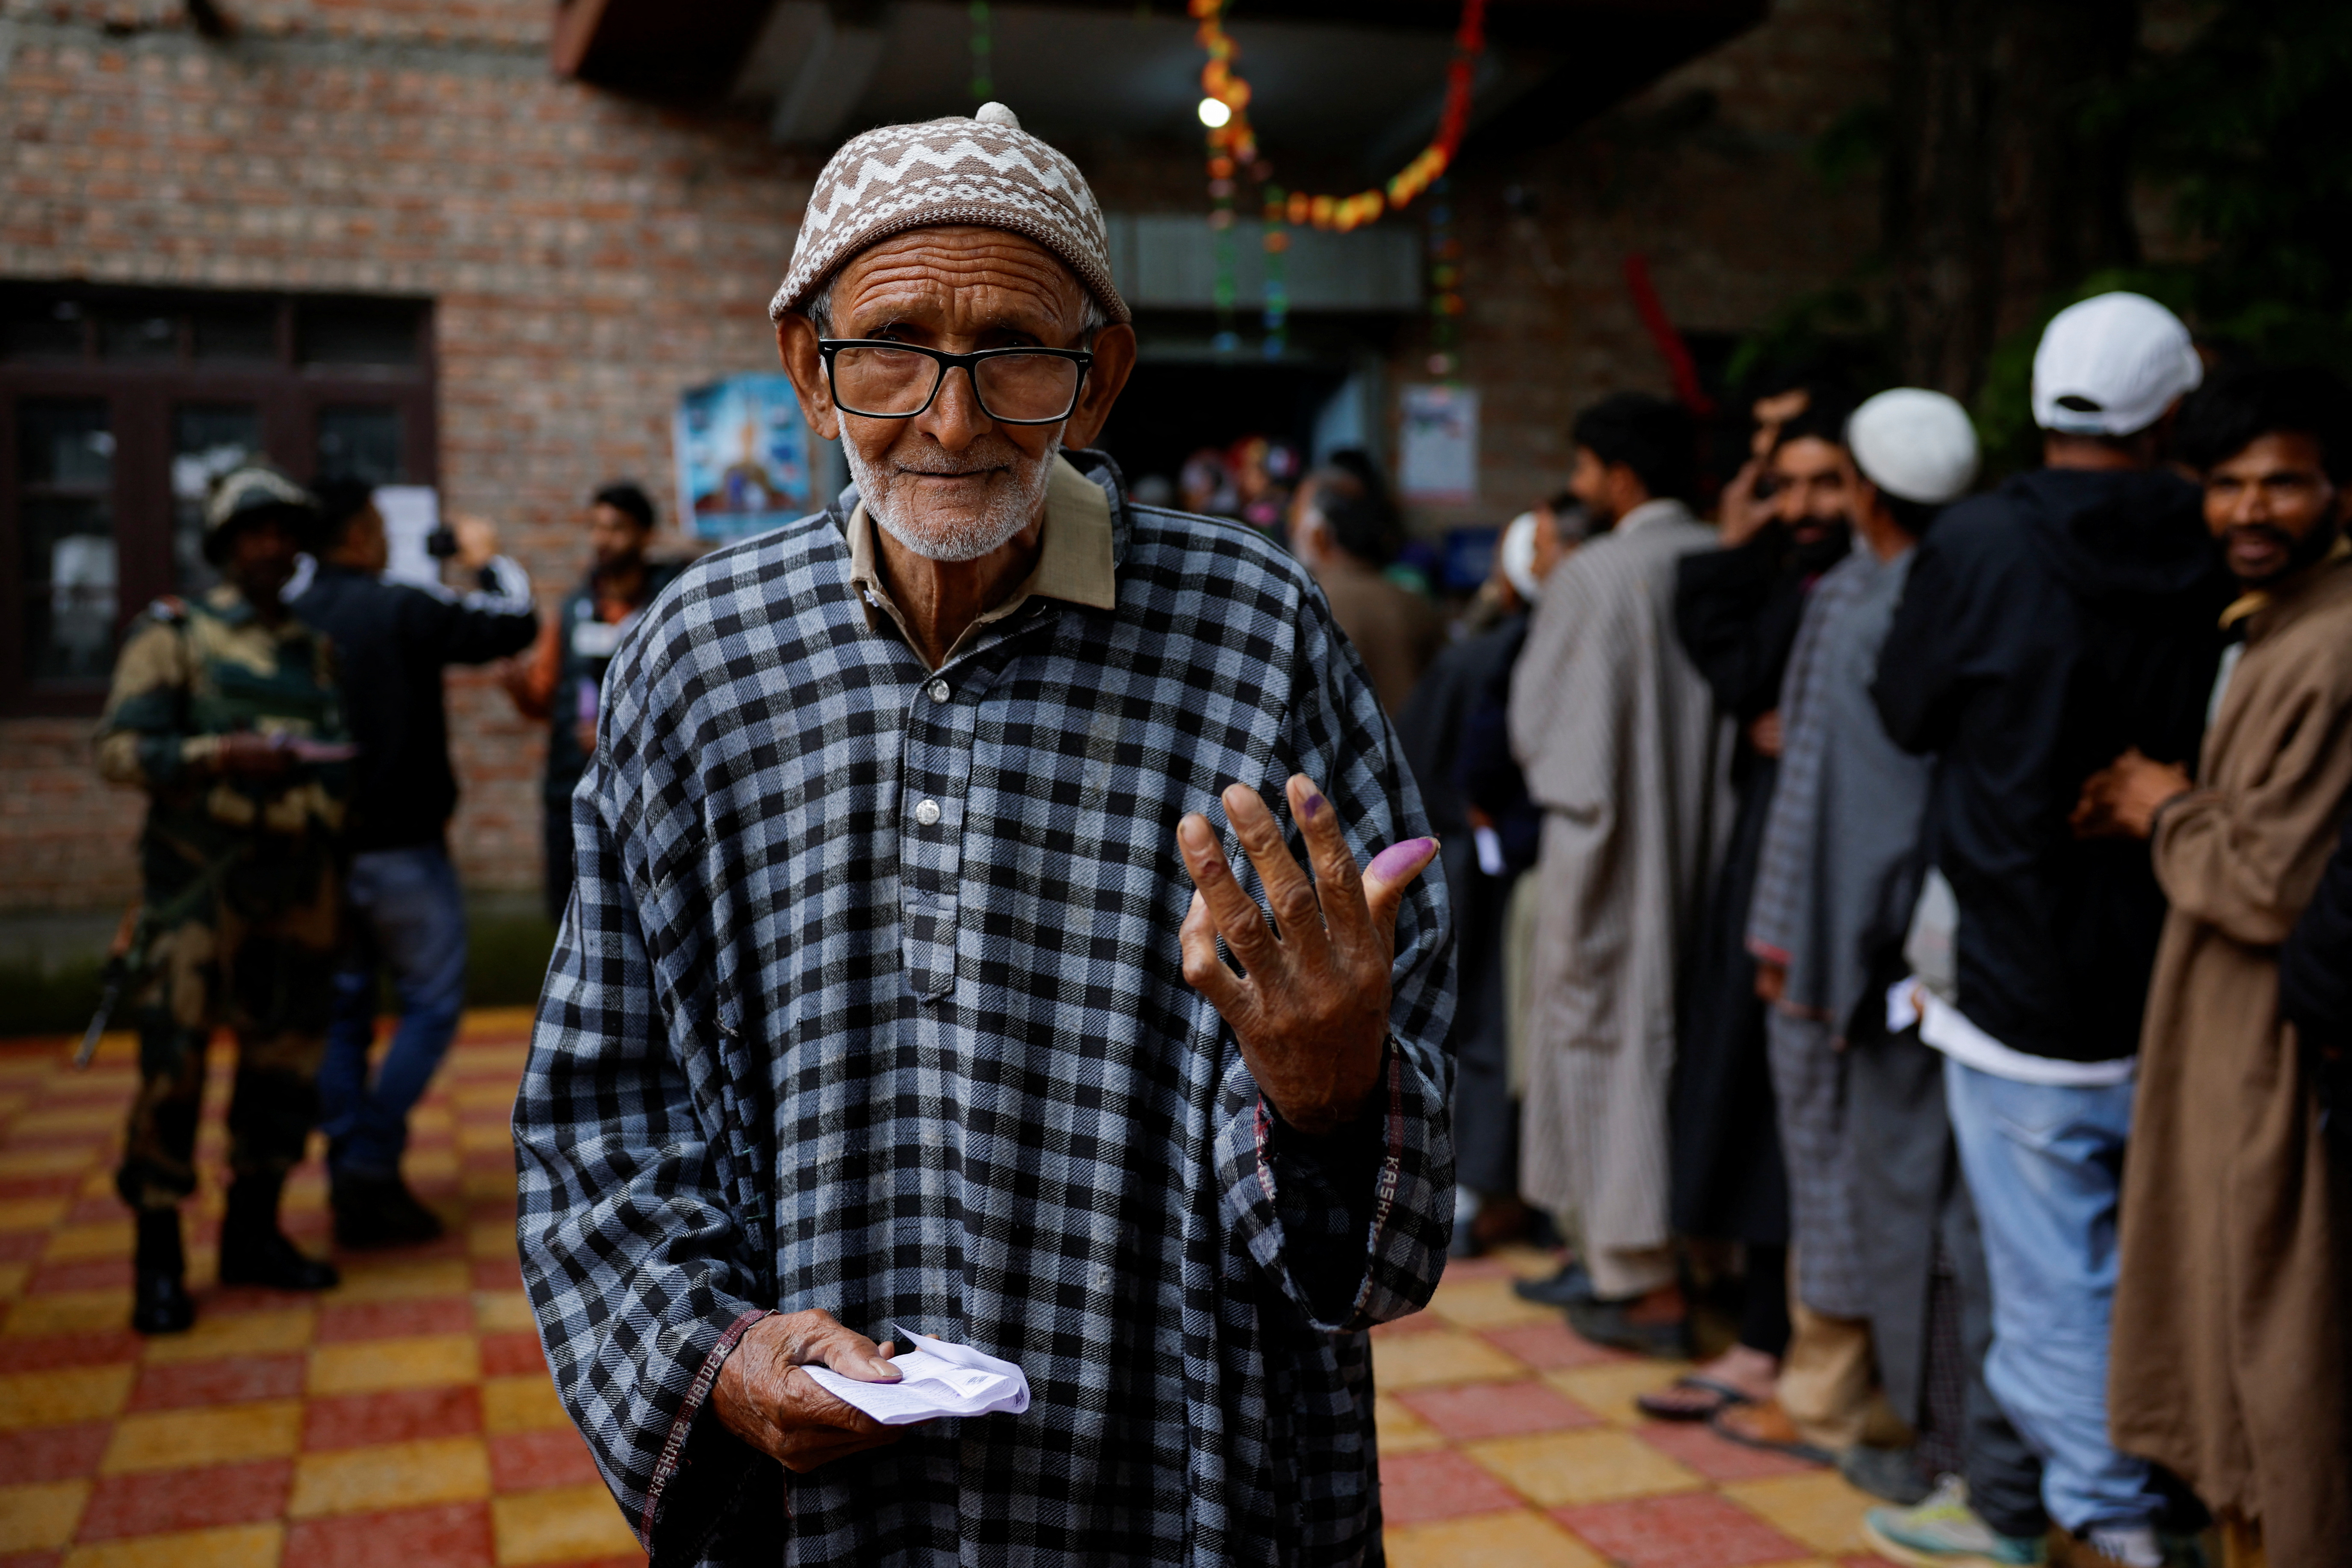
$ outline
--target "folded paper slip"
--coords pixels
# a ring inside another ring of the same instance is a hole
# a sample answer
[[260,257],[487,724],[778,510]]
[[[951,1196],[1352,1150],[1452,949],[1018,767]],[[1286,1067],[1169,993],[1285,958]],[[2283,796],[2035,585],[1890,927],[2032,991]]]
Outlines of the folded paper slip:
[[915,1348],[890,1360],[902,1374],[900,1383],[871,1383],[846,1377],[819,1364],[802,1369],[823,1388],[887,1426],[905,1425],[947,1416],[975,1416],[1003,1413],[1019,1415],[1029,1407],[1029,1390],[1025,1375],[1018,1366],[971,1349],[898,1328],[894,1332]]

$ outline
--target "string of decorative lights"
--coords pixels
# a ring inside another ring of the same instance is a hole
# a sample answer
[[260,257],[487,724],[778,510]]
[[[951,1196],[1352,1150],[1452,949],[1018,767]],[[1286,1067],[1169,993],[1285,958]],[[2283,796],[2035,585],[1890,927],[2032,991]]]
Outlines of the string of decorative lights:
[[970,0],[968,13],[971,24],[970,48],[971,69],[970,90],[974,100],[984,103],[994,96],[992,75],[993,37],[992,11],[989,0]]
[[1427,241],[1431,353],[1427,363],[1432,375],[1452,379],[1459,368],[1460,320],[1465,305],[1462,296],[1462,247],[1454,231],[1448,178],[1441,175],[1432,187],[1432,201],[1427,210]]
[[[1465,0],[1449,69],[1446,98],[1433,141],[1383,185],[1341,196],[1292,191],[1284,198],[1283,217],[1289,225],[1348,231],[1409,205],[1446,171],[1454,157],[1466,127],[1477,60],[1483,52],[1485,0]],[[1238,49],[1222,21],[1230,0],[1188,0],[1188,11],[1197,23],[1196,37],[1210,58],[1202,71],[1198,117],[1206,129],[1212,197],[1224,184],[1223,204],[1230,204],[1232,182],[1244,170],[1264,184],[1272,169],[1259,160],[1257,141],[1247,112],[1253,90],[1236,66]],[[1231,205],[1223,205],[1211,214],[1213,226],[1221,210],[1231,224]]]
[[1286,222],[1287,204],[1282,186],[1269,183],[1263,189],[1263,353],[1267,359],[1279,359],[1286,350],[1288,304],[1286,254],[1290,241]]

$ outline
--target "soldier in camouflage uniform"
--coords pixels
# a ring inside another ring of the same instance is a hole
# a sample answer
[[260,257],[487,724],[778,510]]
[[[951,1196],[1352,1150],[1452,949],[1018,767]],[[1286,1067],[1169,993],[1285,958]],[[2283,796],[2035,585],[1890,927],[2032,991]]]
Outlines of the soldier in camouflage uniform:
[[338,859],[349,752],[327,639],[295,618],[279,598],[317,518],[310,495],[280,474],[257,465],[226,475],[208,505],[205,550],[225,582],[198,600],[161,599],[136,623],[120,656],[98,742],[99,768],[109,781],[146,790],[152,801],[141,844],[145,900],[133,952],[142,1082],[131,1110],[117,1188],[139,1215],[133,1327],[147,1334],[185,1330],[194,1316],[184,1285],[178,1204],[194,1191],[194,1152],[209,1034],[218,1026],[236,1029],[239,1054],[228,1118],[232,1181],[219,1241],[221,1282],[309,1290],[334,1285],[335,1268],[299,1253],[278,1228],[278,1194],[316,1118],[315,1081],[331,1008],[339,911]]

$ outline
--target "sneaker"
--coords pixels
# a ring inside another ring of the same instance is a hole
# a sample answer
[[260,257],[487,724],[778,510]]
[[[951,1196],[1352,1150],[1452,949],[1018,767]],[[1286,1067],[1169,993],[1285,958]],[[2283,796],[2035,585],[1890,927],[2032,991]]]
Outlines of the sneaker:
[[2039,1568],[2048,1561],[2044,1539],[2008,1537],[1995,1532],[1968,1506],[1966,1482],[1958,1476],[1947,1476],[1926,1501],[1912,1509],[1872,1509],[1864,1516],[1864,1533],[1873,1549],[1892,1561],[1919,1568]]

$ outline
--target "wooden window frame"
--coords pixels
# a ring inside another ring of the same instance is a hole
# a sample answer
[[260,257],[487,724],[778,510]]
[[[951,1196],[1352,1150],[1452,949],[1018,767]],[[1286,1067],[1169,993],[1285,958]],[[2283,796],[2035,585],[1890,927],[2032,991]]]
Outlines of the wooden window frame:
[[[172,473],[173,409],[184,404],[244,404],[258,409],[264,453],[299,481],[315,477],[320,410],[341,405],[392,406],[401,414],[404,482],[438,484],[437,380],[432,300],[406,297],[128,289],[9,280],[8,293],[68,299],[83,306],[81,358],[0,360],[0,716],[95,715],[102,707],[108,683],[100,679],[36,680],[27,677],[22,618],[26,587],[19,510],[18,406],[26,400],[103,399],[114,441],[111,500],[117,566],[116,637],[157,596],[175,591]],[[100,310],[131,310],[164,315],[224,305],[267,306],[275,310],[276,349],[270,361],[206,363],[196,360],[184,313],[173,360],[110,363],[99,357],[97,316]],[[304,309],[387,306],[413,308],[417,313],[416,358],[413,364],[382,367],[301,363],[297,314]]]

